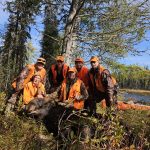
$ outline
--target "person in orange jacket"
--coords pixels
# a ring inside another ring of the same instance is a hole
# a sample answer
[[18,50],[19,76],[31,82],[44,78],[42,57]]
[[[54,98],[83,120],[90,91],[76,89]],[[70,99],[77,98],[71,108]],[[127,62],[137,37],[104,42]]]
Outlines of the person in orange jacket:
[[41,77],[41,81],[44,85],[45,84],[46,78],[46,70],[44,68],[45,63],[46,65],[46,60],[43,58],[38,58],[36,63],[34,64],[30,64],[25,67],[19,75],[13,82],[12,85],[13,89],[12,93],[13,93],[11,97],[9,98],[7,102],[6,109],[5,111],[8,112],[11,110],[13,110],[16,104],[18,97],[22,94],[23,90],[23,89],[27,83],[31,81],[32,77],[36,74],[34,73],[39,73]]
[[84,83],[87,88],[88,84],[88,77],[87,79],[89,69],[85,66],[84,67],[84,62],[83,58],[76,58],[75,61],[75,67],[77,71],[77,77],[84,82]]
[[66,79],[65,78],[61,85],[59,100],[65,103],[68,103],[71,107],[72,105],[75,110],[79,110],[84,108],[84,102],[88,97],[88,93],[86,88],[83,82],[83,81],[78,78],[77,77],[77,72],[75,68],[70,68],[68,71],[68,75]]
[[64,57],[62,56],[57,56],[56,59],[56,64],[53,64],[50,68],[49,75],[50,89],[50,93],[54,92],[58,86],[60,86],[63,80],[66,78],[67,74],[69,68],[67,64],[64,63]]
[[89,109],[92,114],[96,114],[96,104],[97,102],[101,102],[104,98],[106,102],[106,106],[110,108],[115,102],[114,101],[114,94],[115,96],[114,90],[117,83],[115,79],[111,76],[110,72],[102,66],[100,65],[100,61],[98,57],[94,56],[92,56],[90,60],[91,65],[91,69],[90,69],[88,74],[89,78],[89,93],[91,98],[86,105],[87,109]]
[[42,99],[46,96],[45,89],[45,88],[42,82],[41,81],[41,76],[39,74],[35,74],[33,77],[32,81],[28,82],[25,86],[23,92],[23,104],[26,105],[32,100],[35,98],[39,98]]
[[46,78],[46,70],[44,68],[45,63],[46,65],[46,60],[43,58],[38,58],[36,64],[29,64],[24,68],[20,74],[14,81],[12,84],[12,87],[16,90],[14,91],[18,91],[22,89],[23,89],[26,84],[31,81],[32,77],[36,74],[34,73],[39,73],[41,77],[41,81],[44,85],[45,84]]

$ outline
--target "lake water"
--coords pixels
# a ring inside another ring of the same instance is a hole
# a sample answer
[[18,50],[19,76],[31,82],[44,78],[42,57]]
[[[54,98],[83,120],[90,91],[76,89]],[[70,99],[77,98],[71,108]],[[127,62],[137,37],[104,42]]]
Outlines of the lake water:
[[150,95],[146,95],[134,93],[127,93],[127,92],[123,94],[126,101],[127,100],[132,100],[136,102],[146,102],[150,103]]

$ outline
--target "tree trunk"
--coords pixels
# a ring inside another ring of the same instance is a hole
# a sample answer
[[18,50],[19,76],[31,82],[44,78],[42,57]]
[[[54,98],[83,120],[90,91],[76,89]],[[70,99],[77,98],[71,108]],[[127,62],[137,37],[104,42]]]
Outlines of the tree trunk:
[[75,21],[80,11],[83,6],[84,2],[84,0],[72,0],[72,2],[69,13],[67,21],[65,28],[65,32],[63,41],[62,50],[62,54],[65,54],[66,62],[68,64],[70,64],[72,60],[73,46],[74,32],[75,22],[77,21]]

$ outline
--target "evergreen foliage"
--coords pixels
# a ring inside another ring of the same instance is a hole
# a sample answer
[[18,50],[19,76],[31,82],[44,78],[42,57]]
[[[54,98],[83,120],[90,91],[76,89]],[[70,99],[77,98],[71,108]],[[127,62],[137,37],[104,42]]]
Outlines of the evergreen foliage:
[[55,13],[57,11],[55,7],[52,5],[48,3],[46,4],[45,5],[44,22],[44,28],[43,37],[41,43],[42,47],[41,56],[45,58],[47,63],[46,66],[47,69],[50,69],[48,68],[55,60],[55,56],[59,54],[60,47],[58,31],[57,26],[58,28],[58,23]]
[[26,1],[22,0],[18,0],[11,2],[7,2],[7,9],[10,14],[8,21],[9,21],[8,25],[7,26],[7,30],[4,37],[4,45],[2,48],[1,55],[2,59],[1,61],[3,68],[2,66],[2,71],[4,76],[1,78],[3,78],[2,83],[5,82],[2,86],[2,89],[5,90],[9,88],[10,83],[19,72],[23,69],[24,65],[28,59],[27,56],[27,50],[26,43],[28,39],[31,39],[30,32],[30,24],[33,23],[34,19],[34,16],[38,11],[40,1],[38,0],[30,0]]
[[113,74],[116,78],[117,79],[120,86],[120,88],[124,88],[139,89],[143,89],[150,90],[150,70],[143,67],[142,67],[135,65],[131,65],[127,66],[122,64],[113,63],[112,66],[112,70]]

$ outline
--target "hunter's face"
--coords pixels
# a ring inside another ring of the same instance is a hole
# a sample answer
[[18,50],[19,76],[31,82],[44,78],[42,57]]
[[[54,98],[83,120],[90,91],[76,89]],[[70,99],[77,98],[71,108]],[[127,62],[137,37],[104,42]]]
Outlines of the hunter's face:
[[33,82],[36,86],[37,85],[40,83],[41,79],[42,78],[38,75],[33,78]]
[[76,76],[76,73],[74,72],[68,72],[68,76],[70,80],[74,80]]
[[44,66],[43,64],[38,62],[36,65],[37,70],[41,70],[45,67]]
[[76,69],[81,69],[82,68],[83,64],[82,62],[75,62]]
[[58,68],[61,68],[63,66],[64,62],[59,60],[58,59],[57,64]]
[[98,67],[99,63],[98,61],[91,61],[91,67],[94,69]]

